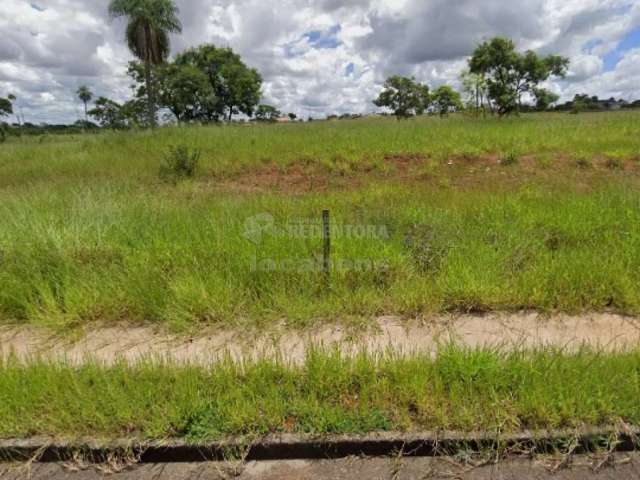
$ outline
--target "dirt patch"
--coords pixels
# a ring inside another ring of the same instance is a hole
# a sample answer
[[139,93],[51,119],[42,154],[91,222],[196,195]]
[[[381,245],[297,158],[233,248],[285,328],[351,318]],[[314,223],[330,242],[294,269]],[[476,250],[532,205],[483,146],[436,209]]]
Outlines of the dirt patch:
[[353,354],[365,350],[372,353],[382,353],[390,349],[402,353],[436,354],[439,348],[451,342],[468,347],[490,347],[510,349],[550,346],[570,351],[585,345],[610,351],[631,348],[640,344],[640,319],[608,314],[543,317],[535,313],[470,315],[436,317],[426,321],[408,321],[393,317],[380,317],[369,331],[356,333],[344,327],[330,326],[312,330],[294,331],[282,326],[251,336],[245,331],[226,331],[190,338],[179,337],[156,331],[151,328],[128,328],[118,327],[88,330],[80,339],[58,338],[38,328],[5,328],[0,331],[0,357],[5,359],[11,354],[24,361],[35,358],[63,360],[76,364],[91,359],[110,364],[120,359],[132,363],[147,358],[162,358],[181,363],[212,364],[227,356],[237,360],[247,360],[277,355],[294,363],[302,362],[310,348],[340,349],[344,354]]
[[386,155],[384,158],[385,163],[392,165],[401,173],[405,173],[415,166],[423,164],[427,158],[425,155],[419,154],[398,154]]
[[283,193],[302,193],[319,192],[327,190],[332,182],[331,176],[321,170],[306,166],[293,164],[289,166],[268,165],[264,167],[244,171],[232,178],[218,182],[219,187],[225,190],[245,192],[273,191]]
[[247,168],[228,177],[217,179],[209,184],[214,188],[225,192],[254,193],[304,194],[355,189],[382,182],[438,188],[447,187],[465,190],[497,190],[510,191],[532,182],[552,188],[566,188],[569,183],[576,191],[587,192],[608,179],[619,179],[622,175],[627,180],[637,180],[640,173],[640,162],[631,159],[615,160],[602,156],[584,160],[565,154],[534,154],[518,156],[515,164],[503,165],[501,154],[463,155],[454,155],[442,160],[429,159],[428,155],[415,153],[411,154],[387,154],[378,163],[367,157],[356,163],[336,156],[333,162],[326,162],[305,160],[287,165],[269,164]]

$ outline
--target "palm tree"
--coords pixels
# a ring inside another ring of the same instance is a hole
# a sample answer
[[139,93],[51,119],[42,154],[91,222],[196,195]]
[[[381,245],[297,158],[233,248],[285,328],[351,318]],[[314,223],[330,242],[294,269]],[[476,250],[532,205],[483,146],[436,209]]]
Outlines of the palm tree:
[[93,93],[88,87],[83,85],[84,86],[79,87],[76,93],[78,97],[84,104],[85,117],[85,121],[89,120],[88,119],[88,103],[93,99]]
[[155,126],[155,98],[152,80],[152,68],[164,62],[169,55],[170,47],[169,33],[179,33],[183,30],[178,15],[178,9],[172,0],[111,0],[109,11],[111,18],[128,17],[128,22],[126,32],[126,41],[131,52],[144,63],[145,71],[145,79],[147,94],[147,104],[149,123],[152,127]]

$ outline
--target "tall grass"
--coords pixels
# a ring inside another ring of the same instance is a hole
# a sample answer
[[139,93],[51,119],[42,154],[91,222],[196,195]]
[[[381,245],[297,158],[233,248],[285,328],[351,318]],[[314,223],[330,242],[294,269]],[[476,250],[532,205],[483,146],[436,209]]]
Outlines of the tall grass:
[[600,155],[635,159],[640,155],[639,114],[635,112],[572,115],[559,114],[535,114],[506,119],[477,119],[454,116],[446,119],[426,118],[404,121],[369,119],[356,121],[322,122],[287,125],[165,128],[155,132],[127,132],[92,135],[32,137],[14,138],[0,149],[0,187],[42,181],[89,181],[97,179],[139,182],[155,175],[160,158],[170,146],[185,144],[202,151],[203,175],[225,176],[246,167],[268,162],[283,164],[304,161],[320,164],[337,160],[352,162],[371,161],[393,153],[418,153],[441,159],[459,155],[473,156],[508,152],[518,155],[553,153],[589,157]]
[[[0,320],[62,327],[97,321],[155,322],[177,329],[196,328],[199,324],[262,325],[282,317],[299,326],[316,320],[384,314],[418,315],[431,312],[532,309],[574,311],[614,309],[626,313],[640,312],[640,214],[635,165],[640,145],[637,113],[578,116],[548,115],[484,121],[460,118],[407,121],[377,120],[264,127],[211,127],[167,128],[155,133],[125,133],[13,140],[0,149]],[[542,159],[533,174],[526,165],[491,165],[492,173],[465,164],[449,167],[446,162],[428,163],[409,173],[410,183],[385,174],[357,188],[292,195],[270,190],[250,193],[217,187],[217,182],[246,170],[255,171],[266,161],[278,164],[334,162],[336,158],[351,158],[356,166],[393,153],[474,157],[501,151],[522,155],[539,154]],[[279,227],[317,219],[327,207],[337,225],[372,226],[386,235],[336,236],[333,240],[334,269],[328,291],[316,269],[306,267],[323,252],[319,236],[265,234],[259,239],[246,238],[247,220],[267,212]],[[172,186],[158,179],[158,169],[168,145],[184,144],[202,151],[201,172],[197,179]],[[553,162],[559,154],[594,158],[603,155],[624,160],[632,170],[561,168]],[[340,268],[343,262],[355,262],[362,268]]]
[[27,365],[10,360],[0,366],[0,438],[32,436],[36,435],[152,438],[183,437],[193,441],[212,440],[238,434],[260,435],[273,432],[330,433],[356,433],[390,430],[490,430],[504,432],[532,429],[611,425],[621,421],[637,425],[640,420],[640,407],[637,401],[640,390],[640,353],[636,351],[608,356],[586,350],[568,356],[554,350],[504,353],[483,350],[473,351],[448,347],[437,358],[393,356],[372,357],[364,353],[354,359],[317,351],[310,353],[304,365],[295,367],[269,360],[240,365],[229,362],[210,369],[153,362],[105,367],[89,363],[81,367],[33,362]]

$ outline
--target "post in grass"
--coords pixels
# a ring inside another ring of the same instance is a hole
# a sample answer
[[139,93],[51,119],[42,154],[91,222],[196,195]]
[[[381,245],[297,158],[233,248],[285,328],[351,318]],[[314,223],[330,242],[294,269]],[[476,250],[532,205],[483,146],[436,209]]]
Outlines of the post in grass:
[[322,216],[323,226],[323,271],[325,283],[325,286],[328,290],[330,287],[330,265],[331,243],[330,218],[330,214],[329,210],[323,210]]

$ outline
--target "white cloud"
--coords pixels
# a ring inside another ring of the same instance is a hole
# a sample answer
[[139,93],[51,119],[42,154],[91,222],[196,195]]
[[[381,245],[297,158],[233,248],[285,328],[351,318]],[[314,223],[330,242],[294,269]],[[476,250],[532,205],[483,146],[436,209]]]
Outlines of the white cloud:
[[[264,77],[264,99],[282,109],[302,116],[373,110],[372,101],[386,76],[393,73],[409,74],[434,86],[444,83],[457,84],[457,78],[475,44],[494,35],[510,35],[521,47],[570,56],[572,63],[568,79],[550,82],[548,86],[568,98],[581,91],[602,96],[640,97],[638,89],[640,54],[637,49],[624,52],[614,71],[604,72],[602,57],[614,50],[622,38],[640,23],[640,2],[632,0],[348,0],[177,0],[184,26],[183,34],[172,39],[175,52],[207,41],[236,49],[250,65],[259,69]],[[124,22],[108,20],[105,0],[40,0],[35,9],[30,0],[2,0],[0,19],[0,94],[17,93],[27,121],[75,121],[80,111],[74,92],[80,84],[89,84],[97,94],[123,100],[129,95],[126,63],[131,57],[123,41]],[[341,27],[335,34],[336,48],[318,48],[304,34],[313,31],[326,32],[337,25]]]

